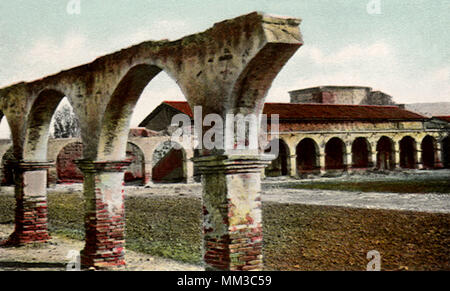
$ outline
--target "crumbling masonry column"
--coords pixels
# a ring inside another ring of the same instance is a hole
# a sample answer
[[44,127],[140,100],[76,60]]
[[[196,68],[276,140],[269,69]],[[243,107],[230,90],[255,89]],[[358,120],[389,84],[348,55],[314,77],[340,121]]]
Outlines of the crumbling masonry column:
[[76,161],[84,176],[85,214],[85,246],[81,253],[81,263],[83,267],[105,268],[125,265],[124,255],[125,233],[124,189],[124,174],[125,168],[131,163],[127,161],[115,161],[97,162],[82,160]]
[[271,162],[267,160],[263,160],[260,156],[234,156],[225,155],[221,156],[207,156],[194,159],[202,175],[203,197],[203,209],[204,219],[203,223],[204,239],[203,257],[206,270],[263,270],[263,258],[262,249],[263,245],[261,197],[261,170]]
[[16,204],[15,215],[15,230],[4,244],[9,245],[23,245],[31,243],[46,243],[50,238],[48,231],[47,202],[47,169],[53,165],[49,163],[16,161],[10,164],[14,171],[15,189]]

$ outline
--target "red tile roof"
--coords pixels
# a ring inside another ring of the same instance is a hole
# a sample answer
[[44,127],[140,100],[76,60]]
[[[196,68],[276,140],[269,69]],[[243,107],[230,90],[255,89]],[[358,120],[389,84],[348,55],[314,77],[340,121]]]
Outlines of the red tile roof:
[[450,116],[433,116],[433,118],[434,118],[445,121],[450,123]]
[[[275,114],[279,114],[279,120],[376,120],[380,121],[387,120],[423,120],[428,118],[413,112],[393,106],[350,105],[330,104],[308,104],[286,103],[265,103],[263,113],[268,115]],[[164,103],[192,117],[192,112],[187,102],[183,102],[165,101]]]
[[193,118],[193,113],[188,102],[184,101],[166,101],[162,102],[172,107],[185,114],[186,114],[192,118]]

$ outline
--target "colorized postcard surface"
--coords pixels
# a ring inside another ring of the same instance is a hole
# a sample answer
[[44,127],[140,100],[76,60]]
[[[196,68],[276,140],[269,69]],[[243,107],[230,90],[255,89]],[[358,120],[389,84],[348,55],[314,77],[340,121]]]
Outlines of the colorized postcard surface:
[[[326,0],[260,0],[256,1],[168,0],[101,1],[97,0],[0,1],[0,271],[72,271],[95,270],[130,271],[356,271],[450,271],[450,1]],[[252,276],[204,276],[178,272],[171,285],[180,287],[273,286],[276,275],[270,272]]]

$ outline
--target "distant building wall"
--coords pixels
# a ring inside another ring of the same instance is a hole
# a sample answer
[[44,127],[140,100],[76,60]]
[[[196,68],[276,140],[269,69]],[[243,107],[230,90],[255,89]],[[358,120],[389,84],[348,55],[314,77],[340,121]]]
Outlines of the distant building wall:
[[392,97],[389,95],[380,91],[372,91],[372,88],[368,87],[361,87],[353,86],[355,87],[345,86],[324,86],[320,87],[317,87],[292,91],[290,93],[291,103],[309,103],[332,104],[342,104],[365,105],[395,105],[395,102],[392,101]]

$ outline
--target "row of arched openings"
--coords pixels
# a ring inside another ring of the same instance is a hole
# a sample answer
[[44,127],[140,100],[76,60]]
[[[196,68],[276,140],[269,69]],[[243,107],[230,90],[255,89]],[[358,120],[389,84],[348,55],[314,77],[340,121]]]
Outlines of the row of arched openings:
[[[131,162],[125,173],[125,182],[129,185],[142,185],[146,183],[146,167],[151,165],[152,169],[151,174],[151,181],[155,183],[171,183],[186,182],[187,178],[186,169],[186,151],[182,148],[178,149],[174,147],[173,142],[167,141],[159,144],[153,152],[152,162],[147,164],[144,154],[140,147],[133,143],[128,142],[126,152],[126,159]],[[56,177],[48,177],[55,180],[58,183],[83,183],[83,174],[76,165],[75,161],[82,158],[83,154],[83,144],[80,142],[73,142],[64,146],[59,153],[56,160]],[[14,185],[12,169],[8,166],[8,161],[14,159],[11,147],[4,155],[2,159],[3,174],[2,181],[2,185]]]
[[[344,141],[337,137],[333,137],[325,145],[325,166],[320,164],[319,146],[312,138],[305,138],[300,141],[296,147],[296,173],[300,175],[306,173],[314,173],[320,171],[321,166],[326,170],[345,170],[348,165],[346,147]],[[351,147],[351,167],[354,169],[364,169],[376,167],[381,170],[391,170],[395,168],[395,152],[394,141],[386,136],[382,136],[378,141],[375,149],[372,149],[370,144],[367,139],[363,137],[359,137],[354,140]],[[289,149],[286,143],[281,139],[277,139],[270,143],[279,142],[279,154],[272,162],[265,172],[266,176],[284,176],[289,175],[291,166],[289,156]],[[414,138],[407,136],[400,141],[399,146],[400,154],[398,163],[401,168],[408,169],[413,169],[417,168],[418,160],[418,151],[417,144]],[[427,135],[420,144],[420,150],[422,154],[421,162],[424,168],[431,169],[435,168],[439,160],[437,156],[437,140],[431,136]],[[442,163],[444,167],[449,168],[449,142],[450,138],[446,137],[441,141],[442,159]],[[372,150],[376,150],[376,156],[372,158]],[[269,152],[269,147],[266,152]]]

